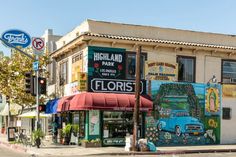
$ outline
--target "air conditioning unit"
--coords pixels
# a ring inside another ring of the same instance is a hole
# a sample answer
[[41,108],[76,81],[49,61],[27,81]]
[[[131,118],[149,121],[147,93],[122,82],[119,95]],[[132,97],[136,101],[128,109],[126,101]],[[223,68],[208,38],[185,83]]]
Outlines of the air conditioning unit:
[[231,78],[231,83],[236,83],[236,78]]
[[223,78],[223,82],[226,83],[231,83],[231,78]]

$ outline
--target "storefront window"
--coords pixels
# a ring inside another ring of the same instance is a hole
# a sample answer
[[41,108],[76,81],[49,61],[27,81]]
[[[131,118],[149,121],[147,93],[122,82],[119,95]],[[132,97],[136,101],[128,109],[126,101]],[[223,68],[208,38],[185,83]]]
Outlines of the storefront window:
[[[131,112],[113,112],[105,111],[103,114],[103,141],[107,143],[102,143],[105,145],[122,145],[124,141],[124,137],[128,134],[133,134],[133,113]],[[140,120],[139,127],[138,136],[141,137],[142,121],[142,117],[140,113]],[[122,140],[123,138],[123,142]],[[110,140],[107,140],[108,139]],[[116,140],[113,140],[114,139]]]
[[[126,69],[127,69],[126,73],[127,79],[135,79],[136,59],[136,54],[134,53],[128,53],[127,55],[126,64],[127,62],[126,67],[127,65]],[[146,55],[142,54],[141,53],[140,64],[141,70],[140,68],[141,74],[141,79],[144,79],[144,71],[145,65],[144,67],[145,60],[145,56]]]
[[85,136],[85,111],[80,111],[73,114],[73,124],[79,125],[79,137],[82,138]]

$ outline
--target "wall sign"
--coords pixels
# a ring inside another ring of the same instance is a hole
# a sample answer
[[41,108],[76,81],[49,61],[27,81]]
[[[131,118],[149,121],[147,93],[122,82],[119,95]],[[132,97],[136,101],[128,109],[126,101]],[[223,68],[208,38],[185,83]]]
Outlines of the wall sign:
[[146,61],[145,64],[145,78],[148,80],[158,80],[173,81],[177,81],[177,76],[178,64],[174,63],[157,62],[155,61]]
[[[109,79],[91,78],[90,76],[88,83],[89,81],[89,89],[87,89],[91,92],[104,92],[121,93],[134,93],[135,91],[135,80],[123,80],[113,79]],[[146,92],[146,83],[145,81],[141,81],[140,84],[140,92],[141,94],[145,94]]]
[[89,63],[88,61],[89,69],[89,76],[93,76],[95,78],[105,78],[120,79],[124,79],[125,77],[125,52],[124,54],[125,50],[123,49],[110,48],[94,47],[89,47],[88,52],[89,52],[88,57]]
[[125,145],[125,138],[104,138],[103,141],[103,145]]
[[20,47],[24,48],[28,47],[31,43],[31,39],[29,35],[25,32],[20,30],[14,29],[6,31],[2,34],[1,38],[7,42],[11,44],[10,46],[9,44],[5,43],[5,45],[6,45],[10,47],[12,46],[11,45],[16,46],[20,46]]

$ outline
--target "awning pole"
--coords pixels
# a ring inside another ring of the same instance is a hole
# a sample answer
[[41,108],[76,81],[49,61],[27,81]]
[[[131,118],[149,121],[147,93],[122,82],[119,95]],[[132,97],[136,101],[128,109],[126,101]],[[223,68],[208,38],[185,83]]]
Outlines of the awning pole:
[[141,46],[138,46],[138,49],[136,55],[136,68],[135,73],[136,77],[135,86],[135,103],[133,117],[134,124],[133,129],[133,134],[132,149],[133,151],[137,151],[138,141],[138,131],[139,119],[139,115],[140,99],[140,58],[141,50]]

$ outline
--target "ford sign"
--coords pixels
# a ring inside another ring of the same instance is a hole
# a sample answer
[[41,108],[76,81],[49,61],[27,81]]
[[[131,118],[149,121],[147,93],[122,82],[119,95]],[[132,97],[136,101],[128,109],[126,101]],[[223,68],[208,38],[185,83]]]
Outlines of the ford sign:
[[[6,40],[5,45],[6,45],[10,47],[12,47],[11,45],[15,46],[19,46],[23,48],[24,48],[28,47],[31,43],[31,37],[26,33],[20,30],[14,29],[13,30],[9,30],[3,33],[1,37],[5,42]],[[8,44],[9,43],[11,44]]]

